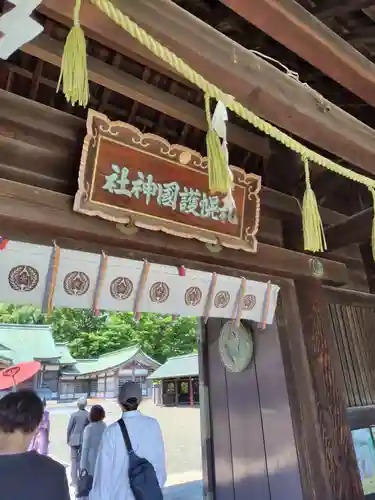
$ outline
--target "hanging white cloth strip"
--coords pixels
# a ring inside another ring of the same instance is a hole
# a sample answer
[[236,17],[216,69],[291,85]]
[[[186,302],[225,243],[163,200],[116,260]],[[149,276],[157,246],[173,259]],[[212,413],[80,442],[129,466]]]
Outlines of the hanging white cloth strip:
[[[100,294],[95,304],[98,310],[131,311],[139,314],[145,312],[185,316],[218,317],[232,319],[234,310],[239,312],[236,320],[247,319],[266,324],[272,323],[276,306],[279,287],[270,283],[257,282],[218,274],[193,270],[186,270],[186,276],[180,276],[178,268],[174,266],[167,266],[108,256],[105,271],[102,275]],[[11,240],[4,250],[0,251],[0,302],[19,304],[31,304],[41,308],[43,301],[51,254],[51,247],[22,243]],[[63,307],[92,309],[97,288],[98,271],[102,259],[101,255],[97,254],[61,249],[53,300],[54,307]],[[238,311],[238,297],[243,286],[242,308]]]
[[209,318],[215,291],[217,280],[217,274],[213,273],[211,277],[211,281],[209,289],[207,295],[206,302],[204,310],[204,320],[206,324]]
[[[227,132],[228,114],[227,109],[224,103],[220,101],[218,101],[212,117],[212,127],[218,135],[222,140],[222,149],[224,153],[228,170],[233,182],[233,174],[230,167],[229,162],[229,156],[227,138]],[[223,200],[223,207],[231,211],[236,211],[235,201],[232,194],[232,189]],[[238,219],[233,218],[232,223],[238,223]]]
[[232,319],[236,327],[239,327],[243,309],[244,303],[244,299],[246,287],[246,279],[242,277],[241,281],[240,288],[238,292],[236,304],[235,309],[234,308]]
[[145,287],[145,284],[147,280],[150,269],[150,264],[145,259],[143,266],[136,294],[133,311],[135,320],[138,321],[140,320],[142,308],[142,300]]
[[272,286],[270,281],[268,281],[267,284],[267,288],[266,288],[263,302],[262,309],[260,324],[259,323],[260,328],[265,329],[267,323],[267,319],[271,302],[271,298]]

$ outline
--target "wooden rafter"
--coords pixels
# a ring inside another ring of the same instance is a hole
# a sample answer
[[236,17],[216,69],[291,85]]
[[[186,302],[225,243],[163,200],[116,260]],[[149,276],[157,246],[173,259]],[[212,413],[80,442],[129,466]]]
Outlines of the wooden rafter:
[[327,243],[327,245],[330,251],[347,246],[347,245],[355,243],[363,243],[371,238],[371,226],[374,215],[374,211],[372,207],[354,215],[346,220],[337,224],[331,226],[325,231]]
[[[317,94],[275,68],[184,10],[170,0],[139,0],[135,2],[123,0],[115,0],[114,3],[150,32],[153,36],[173,50],[206,78],[220,86],[227,92],[235,97],[257,114],[320,147],[370,172],[375,173],[375,132],[337,107],[321,99]],[[82,7],[81,22],[87,29],[87,34],[109,46],[115,45],[120,52],[129,54],[129,49],[141,51],[140,46],[136,43],[120,28],[116,26],[92,5],[87,1]],[[44,0],[42,5],[48,9],[48,14],[56,19],[65,19],[66,24],[72,24],[67,19],[73,11],[74,0]],[[148,57],[148,61],[155,63],[155,58],[142,50],[143,57]]]
[[[375,65],[327,27],[295,1],[287,0],[219,0],[238,14],[330,77],[371,105],[375,107]],[[338,0],[336,4],[346,4],[342,0]],[[353,5],[361,3],[353,1]]]
[[320,19],[326,19],[335,16],[340,16],[369,7],[374,5],[374,0],[327,0],[318,3],[320,4],[311,11]]
[[[153,108],[172,117],[188,123],[201,130],[207,130],[206,119],[203,110],[176,97],[120,70],[90,56],[88,60],[89,77],[92,81],[120,94],[131,98],[145,105]],[[62,43],[43,35],[31,43],[24,46],[22,50],[31,55],[56,66],[60,66],[63,49]],[[228,130],[229,141],[245,149],[249,149],[261,156],[268,156],[270,150],[268,139],[257,135],[232,124]]]

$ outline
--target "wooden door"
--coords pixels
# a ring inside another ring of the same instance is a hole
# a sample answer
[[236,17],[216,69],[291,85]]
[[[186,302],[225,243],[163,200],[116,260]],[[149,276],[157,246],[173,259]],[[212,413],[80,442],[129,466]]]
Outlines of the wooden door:
[[296,450],[277,327],[274,325],[263,331],[254,330],[255,352],[254,363],[242,373],[231,373],[226,370],[221,361],[218,345],[220,331],[224,321],[210,318],[206,327],[207,343],[207,375],[208,379],[211,435],[213,496],[215,500],[295,500],[302,500],[302,491]]

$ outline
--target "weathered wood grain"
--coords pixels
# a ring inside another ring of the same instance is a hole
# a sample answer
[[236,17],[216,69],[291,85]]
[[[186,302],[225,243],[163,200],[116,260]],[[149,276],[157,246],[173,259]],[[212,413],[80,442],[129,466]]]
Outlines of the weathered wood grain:
[[321,437],[324,447],[325,462],[332,491],[332,498],[339,500],[358,500],[363,499],[363,492],[351,435],[345,413],[345,405],[343,397],[343,382],[340,375],[339,359],[328,314],[328,307],[320,281],[311,278],[298,280],[296,284],[296,288],[303,333],[316,401]]

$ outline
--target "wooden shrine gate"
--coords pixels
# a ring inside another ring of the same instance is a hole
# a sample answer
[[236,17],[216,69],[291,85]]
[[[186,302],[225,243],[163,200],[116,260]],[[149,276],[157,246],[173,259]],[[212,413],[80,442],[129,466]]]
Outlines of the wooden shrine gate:
[[[290,138],[277,134],[280,145],[264,133],[272,129],[230,117],[228,128],[229,156],[234,179],[233,196],[237,210],[229,209],[224,196],[213,196],[209,188],[205,141],[207,129],[203,92],[132,38],[97,8],[98,1],[82,1],[81,24],[86,30],[90,89],[89,111],[70,105],[56,89],[64,41],[72,24],[73,0],[42,0],[35,15],[44,33],[36,40],[24,32],[20,47],[2,66],[0,80],[0,299],[46,306],[105,309],[192,315],[202,318],[199,339],[205,488],[206,500],[363,500],[363,494],[350,429],[359,418],[371,425],[375,375],[372,363],[375,353],[372,331],[373,296],[338,290],[342,287],[369,291],[371,267],[362,250],[368,250],[373,209],[366,185],[356,184],[318,166],[305,144],[343,165],[374,174],[375,142],[371,108],[367,126],[340,108],[352,109],[353,95],[344,103],[331,103],[324,97],[348,94],[321,74],[297,60],[293,53],[287,55],[295,70],[307,71],[305,82],[321,84],[323,96],[300,83],[295,72],[286,75],[248,49],[261,45],[262,52],[276,55],[281,48],[221,4],[231,5],[275,38],[280,34],[304,52],[316,42],[325,48],[314,56],[340,82],[373,102],[374,71],[370,61],[359,60],[352,50],[338,50],[336,37],[293,2],[251,1],[115,0],[117,6],[211,82],[255,113],[302,141],[297,147]],[[317,258],[303,251],[301,220],[301,181],[309,171],[327,236],[328,250]],[[242,320],[253,332],[255,355],[247,367],[235,374],[224,362],[220,350],[223,319]],[[255,314],[254,293],[244,293],[251,280],[257,289],[256,305],[267,304],[265,291],[280,289],[275,319],[260,306]],[[141,283],[148,304],[141,310],[125,301],[136,296],[137,284]],[[158,274],[168,274],[169,283],[143,283],[150,266]],[[218,304],[211,305],[217,276],[229,288],[218,290]],[[18,19],[1,3],[1,19]],[[19,243],[35,244],[31,251],[13,251]],[[201,279],[199,287],[191,282],[187,296],[181,282]],[[9,39],[5,31],[0,50],[3,57]],[[313,159],[309,168],[295,151]],[[361,239],[352,240],[356,229],[361,229]],[[22,22],[37,29],[26,15]],[[189,273],[184,278],[179,272],[184,266]],[[211,19],[216,28],[198,18]],[[235,42],[218,29],[237,38]],[[233,98],[225,95],[229,108]]]
[[[281,288],[277,322],[262,331],[255,330],[255,359],[250,368],[238,374],[228,373],[218,358],[218,339],[222,323],[220,319],[210,319],[202,332],[203,409],[204,424],[205,489],[207,499],[228,500],[248,500],[249,489],[254,489],[254,500],[285,500],[291,498],[309,500],[356,500],[363,497],[349,429],[346,423],[345,403],[339,384],[329,330],[321,326],[328,314],[324,284],[357,286],[358,277],[349,273],[353,256],[346,261],[322,258],[318,261],[305,254],[283,246],[282,221],[275,214],[285,214],[287,226],[300,215],[295,199],[262,187],[259,240],[256,254],[224,247],[219,251],[199,241],[141,229],[137,231],[108,221],[76,213],[72,209],[79,162],[70,160],[81,147],[85,124],[83,120],[5,92],[0,92],[3,133],[0,140],[5,166],[0,168],[0,219],[2,236],[10,240],[6,248],[0,252],[1,276],[7,293],[10,260],[6,256],[18,241],[39,244],[40,284],[47,275],[52,239],[61,247],[61,266],[67,271],[69,249],[81,251],[73,259],[75,265],[90,259],[90,270],[85,269],[91,285],[95,282],[102,250],[111,257],[127,260],[129,272],[140,273],[142,259],[178,269],[182,264],[192,273],[219,273],[225,276],[253,280],[263,287],[269,281]],[[84,294],[69,295],[71,307],[92,307],[92,301]],[[56,306],[67,304],[63,289],[64,275],[60,275],[55,292]],[[28,162],[29,150],[36,151],[43,138],[40,161]],[[80,282],[72,280],[66,283],[71,288],[84,290],[88,284],[87,278]],[[12,273],[13,285],[20,290],[26,283],[15,283],[21,274],[17,270]],[[13,267],[26,263],[13,254]],[[336,215],[329,210],[324,216],[333,221]],[[21,118],[26,113],[30,123],[24,125]],[[39,290],[37,304],[42,302],[43,290]],[[323,272],[316,276],[316,264]],[[322,378],[321,358],[326,376]],[[138,260],[137,269],[129,264]],[[49,165],[52,157],[55,161],[53,169]],[[22,259],[30,254],[21,251]],[[82,250],[96,253],[86,254]]]

